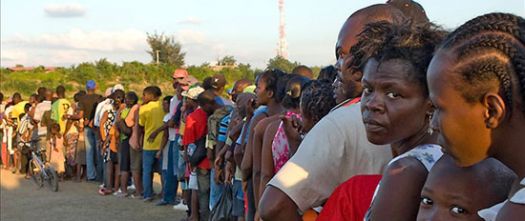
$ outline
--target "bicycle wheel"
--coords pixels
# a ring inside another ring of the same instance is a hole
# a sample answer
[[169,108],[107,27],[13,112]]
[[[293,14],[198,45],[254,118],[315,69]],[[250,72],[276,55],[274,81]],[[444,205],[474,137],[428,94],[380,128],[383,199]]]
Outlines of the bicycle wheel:
[[56,192],[58,191],[58,175],[54,168],[52,167],[47,167],[45,170],[47,174],[48,178],[47,176],[46,182],[51,191]]
[[39,165],[33,159],[30,164],[30,168],[29,168],[31,175],[32,179],[38,187],[42,187],[43,185],[43,175],[41,172]]

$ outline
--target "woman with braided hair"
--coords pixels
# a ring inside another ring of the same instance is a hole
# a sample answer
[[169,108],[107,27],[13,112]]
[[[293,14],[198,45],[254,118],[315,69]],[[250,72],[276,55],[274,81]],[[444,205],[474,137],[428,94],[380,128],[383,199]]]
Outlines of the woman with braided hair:
[[467,167],[475,164],[488,157],[494,157],[502,162],[516,173],[520,182],[516,182],[510,195],[509,201],[478,213],[487,220],[523,220],[525,213],[525,135],[525,20],[521,17],[510,14],[496,13],[490,13],[473,19],[461,26],[448,36],[435,55],[428,70],[428,81],[430,97],[435,108],[432,127],[440,133],[438,140],[453,157],[460,166]]

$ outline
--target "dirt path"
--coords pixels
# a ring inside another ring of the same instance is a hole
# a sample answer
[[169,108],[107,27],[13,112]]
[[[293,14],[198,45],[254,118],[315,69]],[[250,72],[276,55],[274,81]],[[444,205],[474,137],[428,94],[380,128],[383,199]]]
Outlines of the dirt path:
[[[145,203],[141,200],[126,198],[123,199],[112,196],[99,196],[97,193],[97,184],[84,182],[78,183],[67,181],[59,183],[59,192],[52,192],[46,188],[38,189],[34,183],[30,180],[26,180],[22,175],[14,175],[10,172],[0,168],[0,221],[32,221],[37,220],[41,221],[72,220],[80,221],[115,220],[129,221],[140,220],[170,221],[183,219],[185,211],[176,211],[172,207],[168,206],[159,207],[154,205],[156,200],[152,203]],[[157,183],[157,185],[156,191],[161,191]]]

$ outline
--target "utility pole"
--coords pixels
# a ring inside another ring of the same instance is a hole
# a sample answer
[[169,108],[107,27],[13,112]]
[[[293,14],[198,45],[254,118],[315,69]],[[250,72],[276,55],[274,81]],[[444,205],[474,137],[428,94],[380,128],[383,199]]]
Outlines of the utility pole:
[[156,50],[156,64],[159,65],[159,54],[160,50]]

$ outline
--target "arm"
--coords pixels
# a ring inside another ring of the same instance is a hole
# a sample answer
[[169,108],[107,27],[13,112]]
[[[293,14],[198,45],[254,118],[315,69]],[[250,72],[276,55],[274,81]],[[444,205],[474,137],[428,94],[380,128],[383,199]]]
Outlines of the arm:
[[107,135],[105,131],[104,125],[108,119],[108,112],[105,112],[102,116],[100,121],[100,125],[99,130],[101,140],[104,141],[107,139]]
[[161,156],[163,151],[166,146],[168,142],[168,137],[169,135],[168,128],[167,126],[164,130],[163,136],[161,144],[160,149],[157,153],[156,156],[159,160]]
[[298,208],[294,201],[283,192],[279,189],[272,186],[268,186],[265,190],[262,196],[258,209],[260,216],[263,220],[281,220],[300,221],[303,219],[298,212]]
[[253,183],[255,203],[256,207],[257,207],[261,193],[259,192],[260,188],[261,172],[261,154],[264,134],[269,124],[277,120],[279,115],[274,115],[276,116],[269,117],[263,120],[256,126],[254,136],[252,151],[253,169],[252,167],[253,173]]
[[253,151],[252,149],[252,145],[254,134],[255,127],[264,116],[261,115],[256,117],[250,123],[248,130],[249,130],[249,136],[248,141],[245,145],[245,152],[242,161],[241,165],[241,169],[243,174],[243,178],[244,180],[248,180],[248,178],[252,176],[252,155]]
[[261,155],[261,177],[260,184],[259,193],[261,197],[267,184],[274,175],[274,165],[272,148],[273,140],[278,129],[281,121],[275,121],[270,124],[265,131]]
[[148,142],[153,142],[158,135],[159,133],[164,131],[166,134],[166,132],[170,126],[169,125],[169,121],[167,122],[165,122],[162,126],[158,128],[154,131],[152,132],[148,138]]
[[415,158],[408,157],[399,160],[389,165],[384,173],[383,177],[380,184],[381,185],[373,202],[370,208],[371,217],[370,220],[390,220],[395,221],[416,220],[420,202],[421,192],[428,173],[422,164]]

